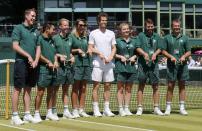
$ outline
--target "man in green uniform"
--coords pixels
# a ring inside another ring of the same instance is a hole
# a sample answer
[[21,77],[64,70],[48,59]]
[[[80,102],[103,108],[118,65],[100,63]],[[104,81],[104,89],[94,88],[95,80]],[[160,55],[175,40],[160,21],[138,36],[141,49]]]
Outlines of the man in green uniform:
[[[71,53],[71,48],[72,44],[71,39],[69,36],[69,20],[63,18],[59,20],[59,26],[60,32],[56,35],[53,38],[57,53],[61,56],[59,62],[60,66],[58,70],[58,74],[57,79],[60,84],[62,84],[62,99],[64,106],[63,118],[73,118],[72,114],[69,112],[68,105],[68,89],[70,84],[73,84],[74,79],[73,78],[73,69],[72,65],[74,62],[74,58],[72,54]],[[56,87],[54,92],[54,96],[53,96],[55,99],[53,103],[53,112],[56,116],[57,118],[56,104],[57,94],[59,87],[60,86]]]
[[37,42],[40,46],[41,48],[40,65],[39,78],[37,82],[37,87],[38,85],[37,91],[37,95],[35,99],[35,114],[34,118],[40,121],[41,121],[41,118],[39,112],[43,96],[46,88],[47,88],[47,100],[46,98],[47,106],[47,112],[46,119],[55,120],[59,120],[58,118],[54,116],[52,112],[53,92],[55,87],[59,85],[56,80],[57,80],[57,72],[58,65],[56,51],[52,38],[54,31],[54,25],[50,23],[45,23],[43,26],[42,32],[43,32],[39,37]]
[[189,74],[187,62],[188,57],[191,55],[191,51],[187,36],[181,34],[180,27],[181,24],[179,20],[173,20],[172,23],[172,34],[170,34],[164,37],[163,51],[161,52],[168,58],[167,61],[167,72],[168,86],[166,100],[166,108],[165,115],[170,115],[171,109],[171,103],[176,80],[178,80],[179,92],[180,110],[180,114],[185,115],[187,115],[188,114],[185,109],[184,102],[185,104],[185,80],[186,82],[189,78]]
[[92,69],[91,64],[92,64],[91,60],[91,56],[89,55],[88,48],[88,42],[86,28],[86,21],[83,19],[77,19],[75,25],[75,31],[74,29],[71,35],[72,43],[72,52],[75,57],[74,72],[74,79],[75,81],[73,85],[72,94],[72,106],[73,108],[72,115],[77,118],[78,117],[82,116],[83,117],[89,117],[89,116],[85,111],[85,100],[87,91],[86,90],[88,81],[91,81],[91,71]]
[[136,115],[142,115],[143,110],[142,105],[143,98],[143,94],[144,88],[147,80],[148,78],[151,85],[152,85],[153,91],[154,110],[154,114],[159,115],[163,115],[159,108],[159,93],[158,88],[159,78],[159,74],[158,59],[157,57],[160,52],[161,52],[160,47],[160,38],[158,34],[154,33],[154,25],[152,20],[151,19],[147,19],[145,22],[145,32],[140,33],[139,36],[141,47],[149,56],[149,61],[147,61],[141,56],[139,57],[138,62],[138,75],[139,85],[137,95],[138,107]]
[[22,89],[23,88],[24,89],[24,93],[23,97],[24,101],[24,108],[25,112],[24,121],[27,122],[38,123],[38,121],[34,119],[30,113],[30,101],[31,87],[33,87],[36,85],[37,75],[37,70],[36,68],[39,60],[40,54],[40,48],[37,44],[36,39],[37,41],[37,29],[33,27],[36,17],[36,13],[35,9],[29,9],[25,10],[25,16],[24,14],[25,19],[23,23],[16,26],[13,31],[12,36],[13,50],[16,51],[16,55],[14,69],[14,89],[12,97],[12,109],[13,113],[11,123],[17,125],[21,125],[25,123],[20,119],[20,118],[18,114],[18,106],[19,96]]

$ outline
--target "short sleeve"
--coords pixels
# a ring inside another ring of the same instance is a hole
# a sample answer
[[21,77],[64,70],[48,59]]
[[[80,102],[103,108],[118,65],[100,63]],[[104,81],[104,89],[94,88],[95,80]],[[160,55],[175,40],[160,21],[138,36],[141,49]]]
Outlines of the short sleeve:
[[190,42],[189,43],[189,39],[186,35],[185,42],[185,50],[186,52],[191,51]]
[[37,46],[42,46],[42,44],[41,39],[42,41],[41,36],[38,36],[37,42]]
[[117,38],[116,41],[116,46],[115,44],[117,51],[116,49],[116,54],[119,54],[119,38]]
[[[39,37],[41,34],[41,32],[39,30],[35,29],[36,37],[36,42],[38,41]],[[36,46],[41,46],[37,43],[36,43]]]
[[[137,36],[139,43],[139,47],[143,49],[143,47],[144,43],[143,45],[144,39],[143,41],[144,35],[142,31],[141,34],[140,32],[138,36]],[[145,36],[145,38],[146,38],[146,37]]]
[[163,50],[167,50],[167,37],[164,37],[162,40],[161,45],[162,43],[161,49]]
[[12,42],[17,41],[19,42],[21,38],[20,35],[21,37],[20,32],[20,27],[18,26],[16,26],[13,31],[12,34]]
[[141,43],[139,37],[137,36],[134,42],[135,44],[135,48],[140,48],[141,47]]
[[163,38],[159,38],[157,42],[158,42],[157,45],[157,49],[163,50],[164,49],[163,46],[163,40],[164,42]]
[[116,40],[114,32],[113,31],[112,40],[112,45],[115,45],[116,44]]
[[38,34],[36,42],[36,46],[41,46],[38,42],[40,34],[39,36]]
[[91,32],[89,36],[89,41],[88,42],[89,44],[93,44],[94,45],[95,44],[95,40],[93,34],[93,32]]
[[[59,51],[59,45],[57,39],[57,35],[55,35],[52,37],[53,43],[53,44],[55,47],[57,53],[61,53]],[[38,41],[37,44],[39,44]]]

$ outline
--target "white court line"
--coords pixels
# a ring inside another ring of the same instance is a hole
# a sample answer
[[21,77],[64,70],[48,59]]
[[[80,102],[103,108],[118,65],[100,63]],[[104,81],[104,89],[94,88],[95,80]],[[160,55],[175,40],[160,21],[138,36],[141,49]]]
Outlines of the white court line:
[[36,130],[23,128],[18,127],[5,124],[0,123],[0,126],[8,127],[22,130],[27,131],[34,131]]
[[155,130],[140,128],[132,127],[128,126],[124,126],[111,124],[101,123],[88,121],[78,120],[73,120],[71,121],[76,121],[84,123],[88,123],[92,124],[103,125],[115,127],[118,127],[128,129],[136,130],[149,131],[155,131]]

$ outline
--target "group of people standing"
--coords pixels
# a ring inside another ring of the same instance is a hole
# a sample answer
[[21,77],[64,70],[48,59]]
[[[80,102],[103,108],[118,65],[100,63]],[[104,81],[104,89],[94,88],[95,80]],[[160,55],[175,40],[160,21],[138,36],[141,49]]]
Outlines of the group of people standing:
[[[13,48],[16,52],[16,56],[14,68],[14,89],[12,97],[12,109],[13,113],[11,122],[16,125],[20,125],[26,122],[38,123],[42,121],[39,111],[45,90],[47,90],[47,96],[46,100],[47,106],[46,120],[59,120],[56,107],[57,93],[61,84],[62,86],[62,99],[64,107],[63,117],[67,118],[90,117],[85,111],[85,99],[87,91],[87,85],[88,81],[93,81],[92,97],[93,113],[94,117],[109,116],[116,116],[110,109],[110,87],[112,81],[117,80],[117,97],[119,109],[119,116],[125,116],[132,115],[129,106],[131,95],[132,86],[134,81],[138,81],[139,83],[137,94],[137,101],[138,106],[136,115],[142,115],[143,111],[143,93],[145,85],[148,80],[153,89],[154,114],[159,115],[170,115],[173,92],[176,80],[178,80],[179,90],[180,112],[183,116],[188,114],[185,109],[185,82],[189,77],[186,59],[191,55],[188,38],[180,33],[180,21],[175,19],[172,23],[172,33],[162,38],[154,31],[154,22],[150,19],[145,20],[145,31],[132,38],[129,24],[124,22],[120,24],[119,28],[120,36],[116,39],[113,31],[107,29],[108,14],[101,12],[97,17],[98,29],[93,30],[88,37],[86,30],[87,22],[83,19],[77,19],[75,23],[75,27],[70,34],[69,20],[62,18],[58,22],[59,33],[55,35],[55,26],[51,23],[44,23],[40,34],[33,25],[36,17],[36,13],[34,9],[29,9],[25,11],[25,19],[23,23],[16,26],[12,34]],[[168,78],[168,89],[166,99],[166,110],[163,114],[159,107],[159,95],[158,86],[159,80],[158,57],[161,53],[168,58],[167,70]],[[35,111],[34,118],[30,113],[31,89],[37,84],[37,94],[35,98]],[[25,114],[22,121],[18,114],[18,107],[19,95],[23,87],[23,97]],[[102,115],[99,108],[99,88],[102,81],[104,88],[104,106]],[[72,104],[72,112],[69,111],[68,106],[69,102],[68,95],[68,89],[71,84],[72,86],[71,100]],[[134,63],[138,62],[138,66]]]

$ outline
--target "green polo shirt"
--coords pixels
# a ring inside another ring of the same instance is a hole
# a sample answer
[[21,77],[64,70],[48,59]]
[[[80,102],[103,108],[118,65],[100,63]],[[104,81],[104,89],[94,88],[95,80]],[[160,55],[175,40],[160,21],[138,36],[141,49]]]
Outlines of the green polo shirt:
[[[151,61],[151,59],[151,58],[154,52],[158,49],[162,49],[162,40],[158,34],[156,33],[154,33],[150,36],[149,36],[144,32],[142,32],[138,35],[140,40],[141,46],[141,48],[149,55]],[[150,61],[149,64],[146,64],[146,62],[143,56],[141,55],[138,60],[139,64],[141,64],[143,66],[151,67],[151,66],[153,63],[153,62]],[[154,64],[158,64],[158,57],[155,62],[154,62]]]
[[[54,47],[54,42],[52,38],[46,38],[42,35],[40,35],[38,39],[38,42],[36,43],[40,44],[41,49],[41,53],[42,55],[53,63],[54,63],[55,59],[54,59],[56,52],[55,45]],[[45,65],[45,63],[40,63],[43,65]]]
[[[15,41],[19,42],[19,46],[25,51],[30,54],[33,59],[35,59],[36,48],[37,44],[37,38],[39,33],[38,33],[37,29],[32,26],[25,26],[24,24],[21,24],[17,25],[14,29],[12,33],[12,42],[16,42]],[[16,59],[22,59],[27,60],[27,58],[18,53],[16,53]]]
[[71,49],[72,44],[71,39],[72,38],[67,35],[68,36],[64,37],[59,34],[58,34],[53,37],[53,38],[56,50],[57,53],[67,56],[67,60],[68,60],[70,59]]
[[[129,38],[131,39],[127,42],[122,38],[117,38],[116,41],[117,45],[116,43],[116,50],[117,48],[116,54],[121,55],[128,59],[133,56],[135,55],[135,50],[140,47],[140,42],[138,38],[139,37],[134,37],[136,38]],[[114,69],[118,72],[137,73],[136,72],[136,70],[134,66],[135,66],[134,64],[130,64],[130,62],[123,63],[120,59],[116,59],[115,65],[116,64],[115,68],[117,69]]]
[[[191,51],[191,50],[188,38],[187,36],[180,34],[177,36],[176,36],[172,34],[169,34],[165,36],[163,40],[164,44],[163,42],[163,50],[165,50],[170,54],[174,56],[177,60],[183,55],[187,52],[190,51]],[[170,59],[168,59],[168,65],[172,63]],[[184,64],[186,64],[185,62]]]
[[[82,51],[87,52],[88,48],[88,38],[85,36],[81,37],[77,37],[75,34],[71,34],[70,37],[71,37],[72,45],[72,49],[81,49]],[[87,54],[86,53],[85,57],[83,57],[79,54],[78,53],[74,54],[75,56],[75,64],[73,65],[78,66],[91,66],[92,61],[90,56]]]

